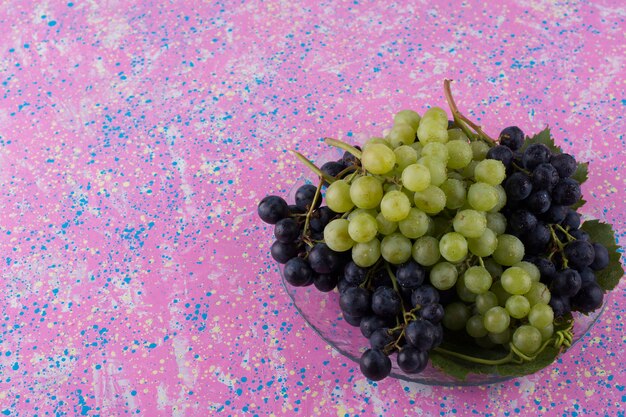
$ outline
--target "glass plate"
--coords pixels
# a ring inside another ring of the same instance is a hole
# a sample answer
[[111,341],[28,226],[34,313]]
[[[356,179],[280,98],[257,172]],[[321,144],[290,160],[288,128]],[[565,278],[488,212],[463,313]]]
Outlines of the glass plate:
[[[313,285],[306,287],[293,287],[284,280],[282,264],[279,268],[284,288],[293,301],[295,307],[318,335],[337,351],[354,361],[358,364],[361,355],[369,346],[369,342],[361,333],[359,327],[354,327],[350,325],[343,319],[339,305],[339,295],[337,289],[327,293],[320,292]],[[392,366],[391,377],[427,385],[454,386],[470,386],[490,384],[506,381],[516,377],[491,374],[469,374],[465,380],[460,380],[443,372],[429,364],[425,370],[417,374],[406,374],[397,366],[395,354],[391,355]],[[602,307],[587,316],[575,312],[575,323],[573,328],[574,338],[572,347],[588,333],[604,311],[611,292],[606,292]],[[300,178],[288,193],[287,201],[293,201],[297,189],[306,182],[304,178]],[[566,350],[563,354],[568,355]]]

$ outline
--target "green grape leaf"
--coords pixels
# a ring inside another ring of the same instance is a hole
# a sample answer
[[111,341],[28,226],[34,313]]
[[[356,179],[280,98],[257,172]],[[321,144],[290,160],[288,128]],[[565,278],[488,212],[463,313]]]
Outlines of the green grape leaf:
[[585,163],[578,163],[577,168],[573,175],[572,174],[572,178],[579,182],[581,184],[585,182],[588,178],[588,162],[583,162]]
[[[556,348],[550,342],[532,361],[520,363],[511,362],[495,365],[480,364],[451,356],[437,349],[430,352],[430,358],[432,365],[447,374],[461,380],[465,380],[469,374],[482,374],[499,375],[503,377],[517,377],[532,374],[551,365],[564,347]],[[479,347],[468,339],[460,338],[456,340],[447,340],[441,347],[446,350],[451,351],[473,357],[479,357],[483,359],[496,360],[506,357],[508,353],[502,348],[487,349]],[[555,332],[567,327],[569,323],[565,322],[555,326]]]
[[604,223],[597,220],[588,220],[583,223],[580,228],[588,233],[592,242],[597,242],[603,245],[608,249],[609,255],[609,264],[604,270],[594,272],[598,283],[605,291],[609,291],[615,288],[624,274],[624,269],[620,261],[621,255],[621,250],[616,242],[615,234],[610,224]]

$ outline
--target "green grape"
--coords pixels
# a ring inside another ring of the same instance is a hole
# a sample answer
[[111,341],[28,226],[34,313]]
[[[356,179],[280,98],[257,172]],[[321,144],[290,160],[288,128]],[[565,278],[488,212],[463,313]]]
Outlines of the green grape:
[[487,336],[488,332],[485,328],[483,323],[483,319],[482,315],[474,315],[467,320],[466,327],[466,332],[472,337],[477,338],[481,338]]
[[484,259],[484,263],[485,267],[490,273],[494,280],[499,280],[503,272],[503,267],[494,260],[491,258],[486,258],[488,259]]
[[490,210],[488,210],[492,213],[496,213],[500,211],[506,204],[507,200],[505,188],[501,186],[503,185],[495,185],[494,188],[498,194],[498,203]]
[[372,137],[364,144],[363,149],[364,149],[369,146],[375,144],[380,144],[385,146],[390,149],[391,149],[391,145],[386,139],[379,137]]
[[438,127],[447,129],[448,125],[448,116],[446,112],[443,108],[437,107],[431,107],[422,115],[422,120],[433,124]]
[[461,207],[465,204],[466,200],[466,186],[464,182],[458,179],[448,178],[440,186],[446,197],[446,208],[453,209],[457,209]]
[[524,245],[517,237],[507,234],[502,234],[498,236],[498,244],[492,256],[495,261],[504,266],[511,266],[523,259],[524,255]]
[[458,276],[457,270],[455,266],[447,262],[440,262],[435,265],[431,270],[429,276],[430,282],[433,286],[439,290],[446,290],[452,288],[456,284]]
[[451,232],[443,235],[439,242],[439,249],[441,254],[447,261],[455,263],[462,261],[466,257],[468,252],[467,242],[461,233]]
[[360,213],[350,220],[348,231],[351,238],[358,243],[365,243],[375,238],[378,232],[376,219],[367,213]]
[[[469,144],[472,150],[473,157],[471,158],[476,161],[481,161],[485,159],[488,152],[490,148],[485,142],[479,141],[474,141]],[[449,139],[452,140],[452,138]]]
[[446,147],[448,151],[449,157],[447,165],[451,169],[460,169],[466,167],[472,160],[472,149],[470,145],[467,141],[461,140],[453,140],[446,143]]
[[417,141],[410,145],[411,149],[412,148],[417,152],[417,156],[418,160],[421,156],[421,153],[423,148],[423,144]]
[[506,232],[507,222],[506,217],[501,213],[486,213],[487,227],[493,231],[497,236],[501,235]]
[[521,268],[525,270],[529,276],[532,282],[539,282],[540,280],[540,272],[536,265],[532,263],[526,261],[522,261],[513,265],[513,266]]
[[325,198],[327,206],[336,213],[344,213],[350,210],[355,206],[350,196],[350,185],[344,180],[337,180],[330,184],[326,191]]
[[403,186],[410,190],[414,192],[422,191],[426,189],[430,184],[431,180],[430,170],[426,166],[419,164],[411,164],[404,169],[402,173],[402,182]]
[[499,306],[490,308],[484,315],[483,320],[484,327],[491,333],[500,333],[505,331],[509,327],[510,323],[510,317],[506,310]]
[[412,258],[418,263],[424,266],[431,266],[437,263],[440,258],[439,245],[439,241],[435,238],[431,236],[424,236],[417,239],[414,243],[412,249]]
[[498,193],[494,187],[485,183],[477,182],[470,186],[467,195],[467,200],[471,207],[480,211],[489,211],[498,204],[499,197]]
[[465,133],[460,129],[458,128],[452,128],[454,129],[449,129],[448,132],[449,141],[458,140],[462,140],[466,142],[470,141],[469,140]]
[[387,220],[382,214],[383,213],[378,213],[376,217],[377,224],[377,228],[380,233],[384,235],[388,235],[396,231],[399,223]]
[[542,336],[539,330],[532,326],[527,325],[523,325],[516,329],[513,335],[512,340],[513,345],[523,354],[530,356],[537,352],[541,346],[542,342]]
[[537,330],[541,331],[540,332],[542,337],[542,342],[544,342],[551,338],[554,332],[554,327],[553,323],[550,323],[549,325],[543,328]]
[[386,193],[383,197],[380,204],[380,211],[387,220],[397,222],[406,218],[409,213],[411,207],[411,203],[407,196],[402,191],[393,190]]
[[392,170],[396,162],[396,159],[393,150],[383,144],[375,143],[376,144],[371,144],[365,147],[362,152],[361,163],[366,170],[374,174],[385,174]]
[[552,309],[549,305],[541,303],[537,303],[531,307],[528,317],[529,323],[533,326],[539,329],[543,328],[547,326],[554,321],[554,314]]
[[493,343],[505,345],[506,344],[510,341],[511,337],[511,333],[510,328],[507,328],[503,331],[498,333],[492,332],[488,333],[488,337]]
[[481,257],[486,257],[491,255],[494,251],[497,246],[497,237],[495,233],[490,229],[486,228],[484,232],[480,237],[476,238],[467,238],[468,246],[469,250],[475,255]]
[[401,233],[406,237],[413,239],[420,237],[426,234],[430,223],[430,220],[427,214],[416,208],[410,208],[409,214],[402,220],[398,222],[398,226]]
[[358,208],[351,211],[346,218],[349,220],[351,220],[356,216],[360,214],[367,214],[373,217],[374,217],[378,214],[376,210],[370,209],[362,209]]
[[418,157],[417,156],[417,151],[409,146],[404,145],[397,147],[394,151],[396,158],[396,163],[400,172],[401,172],[408,166],[417,162]]
[[481,161],[476,165],[474,173],[475,180],[494,186],[502,183],[506,176],[506,170],[504,165],[501,161],[492,159],[486,159]]
[[381,243],[381,254],[386,261],[393,264],[400,264],[409,260],[411,256],[412,245],[410,240],[398,233],[394,233],[384,237]]
[[502,283],[500,280],[494,282],[490,290],[492,292],[497,296],[498,300],[498,304],[503,307],[506,305],[506,302],[511,295],[511,294],[504,290],[503,285],[502,287]]
[[421,156],[424,157],[440,161],[445,164],[448,162],[449,155],[448,154],[448,150],[445,144],[437,142],[432,142],[424,144],[422,149]]
[[529,302],[531,307],[539,303],[545,304],[549,304],[551,298],[551,294],[548,288],[544,283],[538,282],[532,282],[530,289],[525,295]]
[[440,212],[445,208],[446,200],[445,193],[440,188],[430,184],[427,188],[414,194],[414,198],[415,206],[428,214],[436,214]]
[[442,322],[443,326],[448,329],[455,331],[464,329],[467,321],[470,317],[470,310],[464,303],[460,302],[453,302],[444,307],[444,316]]
[[447,178],[447,173],[446,164],[439,160],[427,157],[422,156],[417,162],[427,167],[430,173],[430,183],[433,185],[438,186],[442,184]]
[[481,266],[472,266],[465,271],[464,276],[464,283],[468,290],[475,294],[481,294],[487,292],[490,288],[492,284],[492,278],[487,269]]
[[324,241],[330,249],[339,252],[343,252],[352,248],[355,242],[352,239],[349,234],[349,221],[346,219],[335,219],[328,223],[324,229]]
[[455,287],[458,297],[463,301],[467,303],[472,303],[476,300],[477,294],[469,290],[466,286],[463,277],[457,280]]
[[476,166],[478,162],[473,160],[469,163],[463,168],[460,171],[464,178],[473,179],[474,175],[474,171]]
[[486,229],[487,225],[486,217],[484,213],[470,209],[458,211],[453,220],[453,226],[455,231],[461,234],[465,237],[472,238],[478,238],[482,236]]
[[419,125],[421,118],[419,114],[412,110],[406,109],[402,110],[395,114],[394,119],[394,124],[401,124],[403,123],[409,125],[415,132]]
[[[380,181],[376,178],[372,176],[367,175],[365,176],[361,176],[355,179],[350,186],[349,193],[351,200],[357,207],[365,209],[372,209],[378,206],[383,196],[383,187]],[[332,187],[337,181],[331,185]]]
[[505,307],[510,316],[517,319],[521,319],[527,316],[529,312],[531,307],[529,301],[522,295],[513,295],[508,298],[505,304]]
[[525,270],[521,268],[517,267],[508,267],[503,273],[501,277],[502,286],[504,290],[511,294],[516,295],[522,295],[527,293],[530,289],[532,282],[529,276]]
[[403,145],[408,145],[412,144],[415,140],[416,131],[410,125],[406,124],[395,124],[392,128],[387,136],[387,139],[393,148],[396,148]]
[[352,259],[358,266],[366,268],[371,266],[375,264],[381,256],[380,243],[378,239],[374,238],[368,242],[362,243],[356,243],[352,248]]
[[489,291],[476,295],[475,304],[478,311],[481,315],[485,314],[488,310],[494,307],[498,306],[498,299],[495,293],[491,292],[492,291]]
[[417,131],[417,135],[420,142],[425,143],[433,142],[446,143],[448,140],[448,133],[446,129],[439,126],[435,123],[430,120],[425,120],[423,118],[418,127]]

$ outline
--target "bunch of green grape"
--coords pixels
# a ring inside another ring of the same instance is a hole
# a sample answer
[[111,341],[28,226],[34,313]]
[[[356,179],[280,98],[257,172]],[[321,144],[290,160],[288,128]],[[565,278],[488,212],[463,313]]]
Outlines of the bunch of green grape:
[[470,141],[460,128],[450,128],[447,113],[442,108],[432,107],[421,117],[414,111],[404,110],[395,115],[393,127],[384,138],[374,137],[364,144],[360,158],[362,169],[329,185],[325,195],[326,203],[330,209],[343,215],[329,223],[324,230],[324,240],[330,249],[339,252],[351,251],[352,260],[360,267],[369,267],[377,263],[381,257],[390,264],[399,265],[412,260],[428,268],[431,285],[442,292],[456,291],[456,300],[445,307],[444,326],[451,330],[464,330],[482,346],[512,343],[523,354],[532,355],[553,332],[553,313],[549,305],[550,293],[547,287],[539,281],[539,270],[532,263],[524,262],[524,245],[517,237],[506,233],[507,219],[499,211],[506,205],[506,193],[501,184],[506,177],[506,168],[500,160],[486,158],[491,145],[483,141]]

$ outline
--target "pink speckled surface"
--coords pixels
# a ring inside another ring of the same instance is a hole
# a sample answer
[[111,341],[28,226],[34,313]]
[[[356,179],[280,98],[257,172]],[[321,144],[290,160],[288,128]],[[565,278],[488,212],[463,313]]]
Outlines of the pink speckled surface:
[[585,213],[614,224],[621,245],[626,244],[624,125],[626,90],[624,82],[626,7],[622,1],[518,1],[492,7],[483,2],[320,2],[234,1],[229,2],[97,2],[77,1],[7,1],[0,4],[0,264],[0,415],[17,416],[328,416],[475,415],[624,416],[626,404],[623,318],[626,311],[625,284],[618,286],[602,319],[590,335],[553,366],[532,376],[486,387],[462,388],[428,387],[389,379],[376,384],[366,381],[351,362],[330,349],[301,319],[281,286],[276,265],[270,260],[271,229],[256,219],[256,202],[267,193],[286,194],[303,168],[285,150],[295,148],[313,157],[325,151],[319,140],[326,135],[348,140],[363,132],[378,134],[389,124],[392,113],[407,106],[421,112],[430,105],[444,105],[441,83],[444,77],[455,79],[454,90],[459,106],[495,135],[505,125],[517,124],[530,134],[549,124],[565,150],[591,162]]

